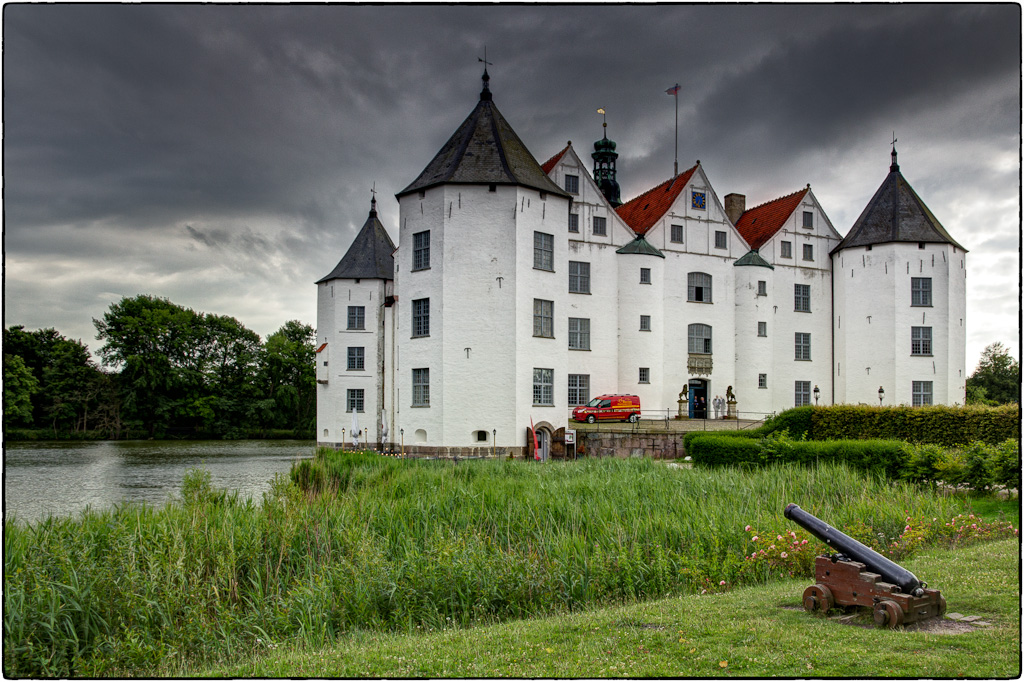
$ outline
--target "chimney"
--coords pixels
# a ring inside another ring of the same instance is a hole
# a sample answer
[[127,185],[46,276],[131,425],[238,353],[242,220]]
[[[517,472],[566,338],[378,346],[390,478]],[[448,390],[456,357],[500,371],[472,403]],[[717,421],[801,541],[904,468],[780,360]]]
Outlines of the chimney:
[[741,216],[745,211],[745,195],[734,193],[729,193],[724,198],[724,207],[727,215],[731,222],[735,225]]

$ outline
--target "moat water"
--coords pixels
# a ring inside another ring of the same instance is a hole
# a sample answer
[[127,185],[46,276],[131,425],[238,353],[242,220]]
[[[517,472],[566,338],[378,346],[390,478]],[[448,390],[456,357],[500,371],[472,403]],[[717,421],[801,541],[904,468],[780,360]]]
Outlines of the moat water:
[[5,442],[3,502],[5,520],[36,522],[50,515],[71,516],[79,514],[88,507],[103,509],[125,502],[160,506],[179,493],[183,477],[190,468],[203,468],[209,470],[213,487],[238,491],[242,495],[259,501],[277,473],[287,473],[295,462],[312,457],[315,449],[313,441],[102,441],[98,442]]

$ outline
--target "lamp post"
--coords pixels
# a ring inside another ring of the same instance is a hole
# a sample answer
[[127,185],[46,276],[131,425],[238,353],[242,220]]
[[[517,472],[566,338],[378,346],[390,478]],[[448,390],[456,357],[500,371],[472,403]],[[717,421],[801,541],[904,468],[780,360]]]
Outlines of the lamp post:
[[817,406],[819,401],[820,391],[819,387],[815,384],[813,391],[815,401],[815,405]]
[[492,458],[496,456],[496,429],[492,429]]
[[342,430],[343,434],[341,444],[341,448],[342,452],[344,452],[345,440],[346,429],[344,427]]
[[881,385],[878,390],[878,394],[880,407],[881,407],[883,402],[885,391],[884,393],[884,389]]
[[400,429],[401,447],[401,455],[404,459],[404,429]]

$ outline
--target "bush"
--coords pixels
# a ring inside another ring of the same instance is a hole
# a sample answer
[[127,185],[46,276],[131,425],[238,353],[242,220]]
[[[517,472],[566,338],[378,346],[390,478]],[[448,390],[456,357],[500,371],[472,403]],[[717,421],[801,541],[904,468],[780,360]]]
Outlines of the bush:
[[706,465],[724,465],[747,464],[760,465],[791,462],[805,464],[811,464],[828,461],[842,462],[863,470],[881,473],[891,478],[897,478],[904,459],[901,441],[811,441],[790,439],[786,431],[771,433],[757,441],[715,434],[701,435],[692,439],[687,451],[696,463]]
[[[816,440],[835,439],[897,439],[917,443],[931,443],[948,446],[965,445],[977,441],[994,445],[1018,435],[1020,426],[1020,411],[1018,405],[1009,405],[992,408],[980,406],[878,407],[846,405],[815,408],[810,412],[812,423],[808,437]],[[796,410],[791,410],[778,415],[782,417]]]
[[946,448],[931,444],[904,444],[903,449],[903,463],[900,469],[900,478],[916,482],[941,482],[956,487],[965,486],[980,492],[997,486],[1012,490],[1020,490],[1021,459],[1018,440],[1009,439],[997,445],[976,442],[964,448]]

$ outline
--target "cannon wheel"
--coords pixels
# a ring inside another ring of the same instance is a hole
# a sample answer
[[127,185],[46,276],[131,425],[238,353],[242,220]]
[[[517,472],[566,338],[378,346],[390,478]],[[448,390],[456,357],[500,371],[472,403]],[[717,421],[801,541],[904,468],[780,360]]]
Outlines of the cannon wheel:
[[878,627],[882,627],[895,628],[902,624],[904,615],[902,608],[896,602],[889,600],[884,600],[874,605],[874,621]]
[[943,616],[946,612],[946,601],[945,597],[940,595],[939,598],[939,602],[938,615]]
[[817,584],[807,588],[803,595],[803,605],[805,610],[812,613],[819,610],[824,616],[835,604],[833,596],[829,588],[821,584]]

